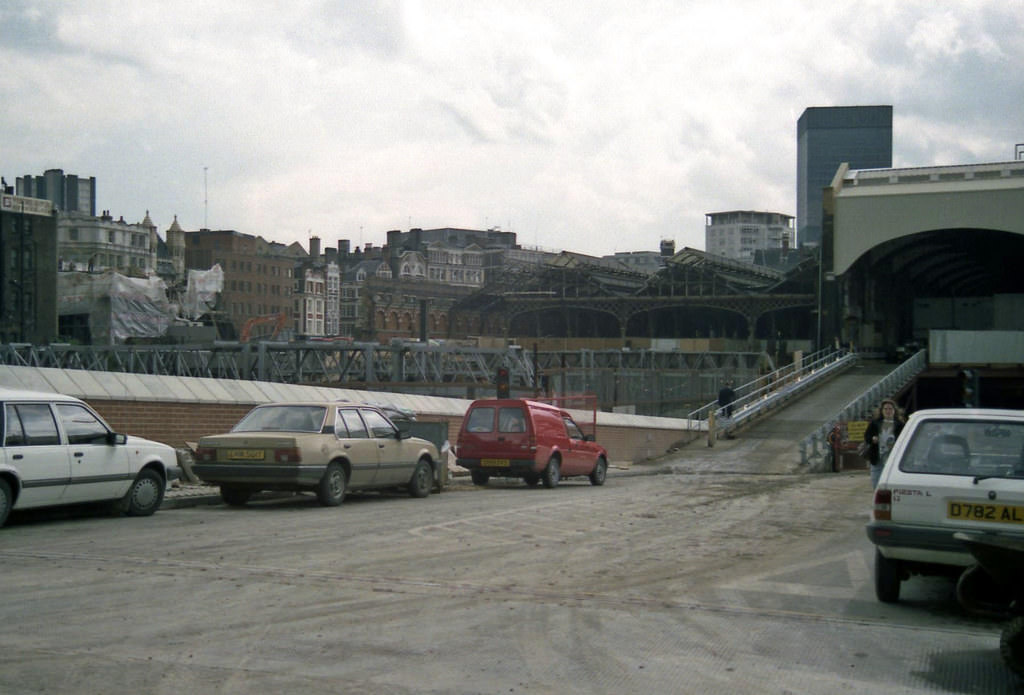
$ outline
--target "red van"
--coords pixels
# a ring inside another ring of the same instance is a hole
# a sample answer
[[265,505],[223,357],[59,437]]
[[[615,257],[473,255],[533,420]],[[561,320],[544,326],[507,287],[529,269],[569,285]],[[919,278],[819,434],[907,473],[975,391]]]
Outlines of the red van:
[[530,487],[542,482],[546,488],[554,488],[563,477],[588,476],[592,485],[604,485],[607,472],[607,451],[593,440],[593,436],[586,435],[565,410],[542,402],[522,399],[485,399],[472,402],[465,416],[456,444],[457,463],[470,471],[474,485],[486,485],[491,476],[522,478]]

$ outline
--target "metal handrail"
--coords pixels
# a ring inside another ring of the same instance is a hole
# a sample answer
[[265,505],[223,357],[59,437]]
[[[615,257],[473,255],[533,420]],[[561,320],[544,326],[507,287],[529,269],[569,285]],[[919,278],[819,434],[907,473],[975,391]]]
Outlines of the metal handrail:
[[[737,397],[732,404],[733,414],[730,419],[730,426],[736,426],[748,420],[755,418],[784,401],[855,363],[857,359],[856,353],[830,348],[826,348],[804,358],[799,364],[795,363],[783,367],[736,388],[735,392]],[[708,430],[708,421],[713,412],[716,418],[721,418],[724,410],[716,400],[693,411],[687,417],[691,429]]]
[[800,464],[814,470],[823,470],[827,468],[828,457],[830,453],[828,443],[830,435],[837,424],[842,421],[868,419],[873,411],[883,399],[894,395],[927,367],[927,350],[921,349],[850,402],[812,433],[800,442]]

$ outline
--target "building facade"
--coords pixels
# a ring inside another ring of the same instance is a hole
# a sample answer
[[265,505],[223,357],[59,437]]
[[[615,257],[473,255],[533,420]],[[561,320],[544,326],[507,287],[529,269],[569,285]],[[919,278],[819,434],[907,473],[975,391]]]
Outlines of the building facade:
[[143,222],[131,224],[122,219],[114,220],[107,210],[99,217],[84,213],[72,211],[59,213],[57,219],[58,250],[61,269],[94,272],[113,270],[127,275],[146,276],[156,272],[158,239],[156,229],[147,212]]
[[732,259],[753,263],[759,252],[775,249],[786,249],[790,247],[794,231],[794,217],[780,213],[755,211],[728,211],[706,214],[705,249],[707,253]]
[[54,205],[48,200],[22,197],[0,191],[0,342],[46,344],[58,339],[57,299],[57,220]]
[[820,245],[822,234],[822,193],[824,188],[830,186],[840,164],[847,163],[851,169],[888,168],[892,166],[892,105],[876,106],[824,107],[808,107],[799,118],[797,126],[797,243],[801,246]]
[[16,178],[16,195],[48,200],[61,212],[80,212],[93,217],[96,213],[96,177],[80,177],[76,175],[65,175],[62,169],[51,169],[38,176],[28,175]]
[[247,323],[267,316],[285,314],[294,322],[296,308],[293,303],[296,265],[309,258],[307,252],[297,242],[288,246],[232,230],[203,230],[185,233],[185,266],[190,269],[207,270],[217,263],[224,272],[224,285],[218,309],[220,319],[233,327],[235,336],[221,336],[227,338],[242,335]]

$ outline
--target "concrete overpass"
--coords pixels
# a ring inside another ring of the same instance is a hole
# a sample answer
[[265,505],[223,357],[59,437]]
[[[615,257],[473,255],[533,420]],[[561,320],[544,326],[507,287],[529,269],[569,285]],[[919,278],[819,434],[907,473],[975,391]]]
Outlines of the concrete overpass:
[[909,342],[925,343],[928,329],[1024,331],[1024,275],[1018,265],[1024,257],[1024,161],[983,164],[901,169],[853,170],[841,165],[824,197],[824,202],[819,339],[826,344],[836,339],[869,349],[888,350]]

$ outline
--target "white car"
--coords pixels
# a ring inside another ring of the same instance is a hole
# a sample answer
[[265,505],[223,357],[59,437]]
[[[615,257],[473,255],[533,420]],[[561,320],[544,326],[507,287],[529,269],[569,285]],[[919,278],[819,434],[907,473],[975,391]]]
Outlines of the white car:
[[174,448],[164,444],[114,432],[95,411],[77,397],[0,388],[0,424],[2,428],[2,446],[0,450],[0,526],[4,525],[11,510],[110,500],[120,501],[121,510],[132,516],[149,516],[160,507],[168,483],[180,473]]
[[973,409],[938,409],[917,411],[909,419],[888,458],[875,491],[872,518],[866,529],[868,537],[875,545],[875,586],[877,598],[884,603],[898,601],[901,581],[915,574],[957,574],[976,562],[965,545],[952,534],[962,531],[999,534],[1024,539],[1024,411]]

